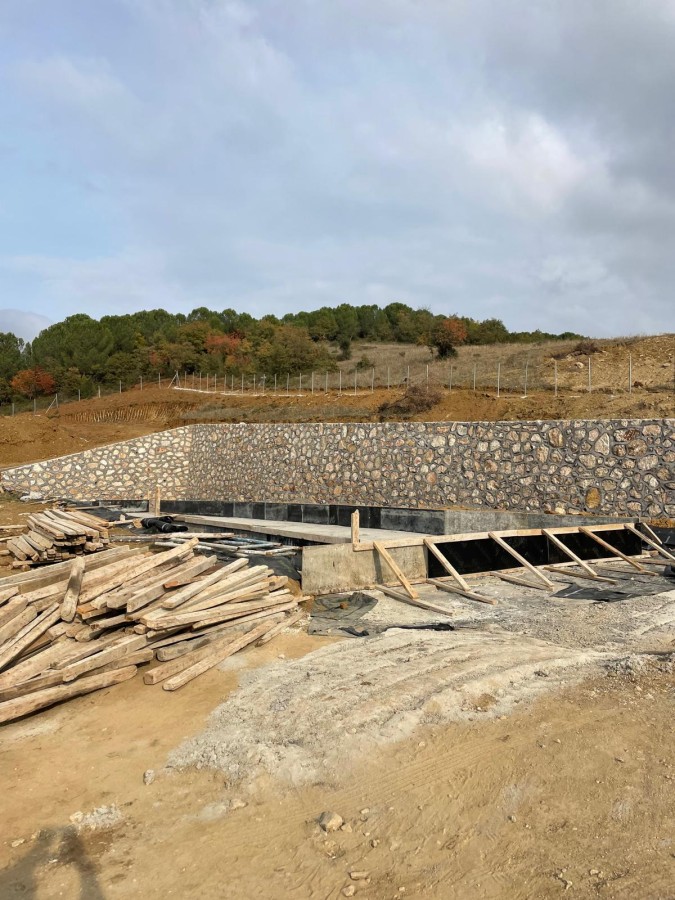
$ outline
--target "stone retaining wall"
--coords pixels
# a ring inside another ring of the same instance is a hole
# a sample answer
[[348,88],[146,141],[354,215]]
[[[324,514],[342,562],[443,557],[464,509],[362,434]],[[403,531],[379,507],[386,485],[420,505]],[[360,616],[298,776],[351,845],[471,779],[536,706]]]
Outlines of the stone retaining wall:
[[620,516],[675,517],[675,420],[619,420],[602,422],[584,421],[442,423],[195,425],[2,473],[4,486],[37,490],[45,494],[78,497],[145,497],[158,482],[166,499],[215,499],[399,506],[416,508],[456,506],[564,513],[592,512]]
[[16,468],[8,469],[0,473],[0,483],[6,490],[34,491],[45,497],[67,497],[75,499],[122,499],[147,498],[156,485],[160,483],[164,499],[181,499],[188,489],[189,464],[193,432],[190,427],[184,427]]

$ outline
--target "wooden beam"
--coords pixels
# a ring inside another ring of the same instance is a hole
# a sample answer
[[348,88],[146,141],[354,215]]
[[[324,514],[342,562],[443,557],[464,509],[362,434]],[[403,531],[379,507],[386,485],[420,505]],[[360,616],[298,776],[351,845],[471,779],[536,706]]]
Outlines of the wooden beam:
[[643,566],[601,538],[588,527],[580,526],[579,531],[592,539],[616,556],[621,558],[637,570],[644,574],[648,574],[656,576],[659,573],[650,572]]
[[649,533],[654,541],[661,545],[664,543],[661,539],[647,523],[643,521],[639,522],[645,530]]
[[574,561],[579,566],[592,578],[600,578],[590,565],[588,564],[580,558],[571,550],[550,530],[546,529],[542,529],[542,533],[570,559]]
[[60,612],[61,619],[65,622],[72,622],[75,616],[84,573],[85,569],[83,557],[78,557],[73,561],[67,588],[61,605]]
[[470,590],[469,586],[459,573],[446,558],[431,539],[424,537],[424,544],[427,548],[429,552],[433,554],[443,567],[456,582],[462,590],[466,592]]
[[[426,539],[431,541],[435,544],[450,543],[478,540],[488,540],[491,532],[469,532],[462,534],[431,536],[427,535]],[[406,547],[414,547],[424,543],[424,538],[412,536],[408,539],[399,539],[385,540],[380,543],[387,548]],[[522,529],[502,530],[498,532],[502,537],[528,537],[541,535],[543,529]],[[606,531],[620,530],[624,528],[624,523],[611,524],[594,526],[597,530]],[[550,530],[557,534],[574,533],[578,531],[578,526],[566,526]],[[370,551],[374,549],[373,542],[367,541],[362,541],[357,548],[358,551]]]
[[550,591],[547,587],[542,585],[533,583],[524,578],[497,571],[494,571],[489,574],[493,577],[515,584],[529,588],[542,591]]
[[439,613],[448,617],[454,616],[454,611],[440,607],[426,601],[416,598],[412,598],[405,594],[386,585],[378,584],[373,588],[392,598],[416,607],[429,611]]
[[352,548],[356,550],[360,541],[360,514],[357,508],[351,515],[351,536]]
[[448,593],[456,594],[469,599],[489,605],[498,605],[498,601],[496,600],[474,592],[469,589],[465,590],[457,587],[453,584],[437,579],[429,578],[426,582]]
[[399,566],[385,547],[379,542],[373,542],[374,548],[380,556],[387,564],[401,583],[408,596],[412,599],[419,599],[419,593],[414,589],[405,575]]
[[127,680],[135,675],[137,670],[136,666],[130,666],[109,672],[80,679],[71,684],[53,687],[0,703],[0,723],[4,723],[52,705],[60,701],[101,689]]
[[563,575],[568,575],[569,577],[578,578],[607,583],[615,585],[618,583],[616,580],[595,574],[594,575],[590,575],[585,572],[577,572],[571,571],[571,564],[564,564],[559,566],[555,565],[550,565],[546,566],[547,570]]
[[663,545],[656,542],[645,535],[632,525],[627,524],[626,529],[638,536],[643,542],[650,546],[667,559],[671,561],[675,562],[675,556],[665,549]]
[[555,590],[556,585],[519,553],[502,539],[502,537],[494,532],[489,532],[489,537],[505,550],[523,566],[529,570],[547,586],[551,590]]

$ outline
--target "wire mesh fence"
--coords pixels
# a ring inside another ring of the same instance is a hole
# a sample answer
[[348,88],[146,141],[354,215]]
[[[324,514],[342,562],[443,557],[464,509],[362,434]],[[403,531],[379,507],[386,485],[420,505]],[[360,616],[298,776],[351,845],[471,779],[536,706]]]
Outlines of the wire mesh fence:
[[410,386],[437,389],[480,392],[499,397],[504,394],[526,396],[546,392],[556,396],[597,392],[617,394],[644,391],[675,394],[675,353],[670,361],[643,366],[629,354],[620,363],[589,357],[571,360],[538,362],[526,358],[514,364],[512,357],[506,365],[500,361],[487,363],[482,360],[434,360],[430,363],[378,366],[344,363],[330,370],[309,371],[301,373],[238,373],[176,372],[171,376],[161,372],[146,378],[131,386],[125,386],[122,381],[97,386],[84,397],[79,390],[28,399],[15,398],[0,405],[0,417],[25,413],[47,415],[56,413],[61,407],[86,400],[108,397],[131,390],[163,388],[202,394],[282,397],[291,395],[360,394],[377,390],[405,390]]

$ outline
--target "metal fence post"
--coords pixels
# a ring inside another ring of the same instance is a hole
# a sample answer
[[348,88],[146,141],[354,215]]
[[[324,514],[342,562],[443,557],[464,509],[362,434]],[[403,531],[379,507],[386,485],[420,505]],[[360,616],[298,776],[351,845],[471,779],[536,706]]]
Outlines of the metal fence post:
[[371,392],[374,391],[375,370],[373,366],[371,374]]
[[633,354],[629,353],[628,377],[628,392],[632,394],[632,355]]
[[588,359],[588,392],[590,393],[592,390],[592,377],[591,360],[591,356],[589,356]]
[[497,396],[499,399],[500,393],[500,384],[501,366],[501,362],[498,362],[497,371]]
[[528,368],[529,364],[526,360],[525,366],[524,387],[524,396],[527,397],[528,374]]

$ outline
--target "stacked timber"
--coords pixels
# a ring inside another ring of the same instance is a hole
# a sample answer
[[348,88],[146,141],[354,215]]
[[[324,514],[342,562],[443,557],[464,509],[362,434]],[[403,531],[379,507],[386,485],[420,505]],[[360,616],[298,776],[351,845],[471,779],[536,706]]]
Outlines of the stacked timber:
[[11,537],[4,541],[4,547],[14,558],[14,567],[23,568],[71,559],[78,555],[92,553],[105,549],[109,544],[108,522],[80,511],[63,510],[56,508],[36,513],[27,517],[27,527],[22,533]]
[[277,576],[265,565],[250,567],[247,559],[238,559],[218,569],[216,557],[195,555],[196,538],[160,554],[135,549],[108,550],[93,559],[105,558],[100,566],[86,566],[91,560],[80,556],[49,570],[0,579],[0,724],[69,698],[113,685],[134,676],[140,667],[157,659],[161,664],[149,669],[143,678],[146,684],[162,683],[164,690],[174,691],[247,645],[266,641],[303,616],[297,605],[304,597],[293,597],[286,578]]

